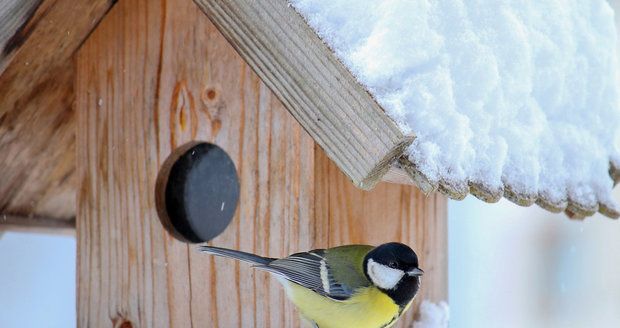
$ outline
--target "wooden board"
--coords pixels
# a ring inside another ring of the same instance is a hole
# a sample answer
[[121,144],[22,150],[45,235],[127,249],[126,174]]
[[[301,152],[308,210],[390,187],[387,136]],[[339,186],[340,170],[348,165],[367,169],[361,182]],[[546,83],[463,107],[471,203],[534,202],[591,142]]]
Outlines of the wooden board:
[[312,195],[308,190],[313,180],[313,142],[259,79],[191,1],[142,1],[118,2],[78,54],[77,94],[79,195],[77,228],[78,248],[78,325],[84,327],[117,326],[130,321],[134,327],[181,327],[200,326],[223,327],[294,327],[297,317],[272,278],[245,266],[199,254],[195,249],[170,237],[157,219],[153,196],[157,171],[173,148],[195,139],[214,142],[226,150],[236,164],[241,182],[241,200],[234,222],[214,244],[274,256],[312,247]]
[[78,177],[79,185],[77,227],[78,253],[78,327],[153,327],[298,327],[298,315],[273,278],[263,272],[255,272],[247,266],[197,253],[193,247],[173,239],[162,227],[156,215],[154,192],[157,171],[173,148],[192,140],[212,141],[225,149],[236,164],[241,184],[240,204],[232,224],[213,244],[278,257],[297,251],[349,242],[378,242],[382,239],[395,238],[412,243],[418,248],[426,270],[434,273],[424,283],[424,297],[446,299],[446,265],[445,200],[439,196],[425,197],[410,187],[382,184],[370,194],[355,188],[318,147],[277,98],[242,59],[193,2],[185,0],[138,0],[117,3],[77,55],[76,108],[78,116]]
[[19,40],[15,35],[19,34],[18,30],[22,30],[26,28],[27,22],[41,3],[41,0],[3,0],[0,4],[0,74],[2,73],[14,52],[19,46]]
[[75,121],[72,107],[74,100],[74,64],[71,56],[113,3],[108,0],[44,0],[35,2],[27,1],[17,4],[10,1],[2,5],[30,6],[28,10],[19,11],[25,15],[12,16],[11,30],[2,28],[2,38],[7,40],[0,50],[0,128],[0,185],[0,213],[27,217],[31,215],[71,220],[75,215]]
[[322,245],[332,246],[357,243],[376,245],[387,241],[400,241],[409,245],[416,251],[421,260],[420,266],[425,272],[421,291],[416,298],[415,305],[401,321],[398,327],[410,327],[422,299],[437,302],[448,300],[447,199],[436,192],[427,197],[418,189],[412,186],[383,183],[379,184],[371,191],[363,191],[354,187],[324,153],[317,149],[315,157],[315,216],[321,232],[317,234]]
[[413,136],[404,134],[338,59],[286,0],[243,0],[237,1],[215,0],[195,0],[201,8],[248,63],[279,98],[291,113],[328,155],[357,186],[363,189],[371,189],[387,171],[390,165],[413,140]]
[[31,232],[52,234],[73,235],[75,232],[75,221],[73,220],[48,218],[44,217],[36,217],[32,216],[26,217],[15,216],[15,215],[0,214],[0,238],[4,231]]
[[25,217],[32,215],[63,219],[71,219],[75,214],[75,181],[73,173],[75,166],[75,130],[74,114],[72,109],[74,68],[71,62],[66,62],[60,66],[53,77],[44,78],[39,87],[29,88],[30,94],[16,93],[12,99],[0,97],[0,103],[6,104],[10,102],[11,109],[0,116],[0,153],[5,154],[0,161],[0,213],[20,215]]

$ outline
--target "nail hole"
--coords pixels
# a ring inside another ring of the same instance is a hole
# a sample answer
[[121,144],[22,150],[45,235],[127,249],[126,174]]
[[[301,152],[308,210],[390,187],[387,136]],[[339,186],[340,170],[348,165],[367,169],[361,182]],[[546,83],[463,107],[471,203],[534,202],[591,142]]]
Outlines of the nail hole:
[[208,89],[210,90],[207,90],[207,97],[210,101],[211,100],[215,99],[216,95],[216,91],[212,89]]
[[133,328],[133,324],[129,320],[122,318],[116,318],[112,320],[113,327],[118,328]]
[[201,97],[202,99],[205,104],[214,104],[218,99],[219,93],[218,95],[218,90],[214,87],[209,87],[202,90]]
[[199,243],[209,241],[222,233],[231,222],[237,208],[239,196],[239,183],[237,173],[233,162],[224,150],[216,145],[204,142],[192,142],[175,149],[162,166],[157,179],[156,188],[156,206],[161,223],[174,237],[184,242]]
[[131,322],[129,321],[125,321],[118,327],[121,328],[133,328],[133,326]]

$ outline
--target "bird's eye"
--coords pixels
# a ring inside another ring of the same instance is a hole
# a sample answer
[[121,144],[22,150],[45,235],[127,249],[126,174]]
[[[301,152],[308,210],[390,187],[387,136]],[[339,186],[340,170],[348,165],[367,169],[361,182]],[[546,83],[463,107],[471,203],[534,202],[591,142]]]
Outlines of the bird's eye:
[[391,268],[397,268],[397,263],[394,261],[392,261],[388,263],[388,266]]

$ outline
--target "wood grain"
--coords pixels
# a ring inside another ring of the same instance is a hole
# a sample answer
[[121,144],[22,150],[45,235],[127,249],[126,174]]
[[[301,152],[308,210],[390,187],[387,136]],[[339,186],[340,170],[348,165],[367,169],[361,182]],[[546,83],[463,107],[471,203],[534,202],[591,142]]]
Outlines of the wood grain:
[[9,61],[10,57],[19,46],[20,41],[16,35],[18,35],[26,28],[28,20],[33,16],[35,11],[41,3],[41,0],[3,0],[0,4],[0,74],[1,74]]
[[405,156],[401,156],[397,161],[393,163],[387,173],[383,176],[382,180],[385,182],[398,184],[415,185],[423,192],[428,195],[437,190],[438,190],[438,185],[428,179],[418,171],[414,164]]
[[[71,220],[75,215],[75,119],[72,107],[74,100],[73,86],[75,69],[72,57],[76,50],[112,4],[109,0],[88,1],[84,0],[44,0],[39,2],[25,1],[19,5],[31,4],[35,10],[28,10],[17,29],[13,29],[9,42],[1,50],[0,65],[5,68],[0,77],[0,155],[0,213],[11,214],[26,217],[30,215]],[[1,2],[9,6],[12,2]],[[2,32],[11,34],[7,29]]]
[[83,327],[266,327],[299,327],[298,315],[275,280],[267,274],[225,259],[215,259],[196,252],[194,248],[171,237],[161,225],[156,215],[154,189],[158,170],[173,149],[193,140],[213,141],[229,153],[237,168],[241,186],[240,203],[232,225],[211,244],[280,258],[297,251],[330,246],[345,242],[377,242],[390,238],[411,242],[420,252],[426,269],[434,272],[424,284],[424,297],[444,299],[447,282],[445,278],[445,200],[439,196],[427,198],[410,187],[381,184],[372,194],[357,189],[327,157],[278,99],[236,52],[193,2],[184,0],[138,0],[117,3],[77,55],[76,105],[78,130],[77,158],[79,183],[77,223],[78,257],[78,326]]
[[118,326],[128,322],[137,327],[181,327],[200,326],[223,327],[293,327],[297,325],[297,316],[273,279],[246,266],[200,254],[195,249],[170,237],[157,220],[153,194],[157,171],[173,148],[195,139],[214,142],[226,150],[235,162],[241,182],[240,206],[231,226],[213,244],[275,256],[313,247],[312,217],[313,141],[191,1],[144,1],[119,2],[79,52],[77,82],[79,199],[77,228],[78,246],[78,326]]
[[31,216],[27,217],[23,217],[12,215],[0,214],[0,234],[5,231],[37,233],[54,234],[71,235],[75,233],[75,219],[66,220],[68,219],[56,219],[44,217],[37,217]]
[[70,219],[75,216],[75,178],[74,174],[75,164],[75,123],[72,103],[74,98],[73,89],[74,68],[72,62],[67,62],[60,66],[53,77],[44,78],[29,94],[14,94],[14,99],[0,98],[0,102],[5,104],[14,101],[10,110],[0,115],[0,152],[4,155],[0,161],[0,213],[24,216],[34,215],[62,219]]
[[418,189],[412,186],[383,183],[379,184],[371,191],[362,191],[350,184],[334,163],[329,160],[321,150],[317,149],[315,157],[315,184],[316,188],[315,205],[316,220],[320,231],[317,235],[323,245],[333,246],[358,243],[375,245],[390,241],[398,241],[408,244],[417,252],[421,261],[420,265],[425,271],[421,292],[416,298],[415,305],[401,320],[398,327],[410,327],[421,301],[428,300],[433,302],[448,301],[447,206],[447,199],[436,192],[427,197]]
[[195,0],[201,8],[248,63],[279,98],[291,113],[327,154],[358,187],[370,190],[387,171],[390,165],[413,140],[413,135],[404,135],[394,122],[359,83],[286,0],[266,0],[262,1],[244,0],[237,1],[215,0]]

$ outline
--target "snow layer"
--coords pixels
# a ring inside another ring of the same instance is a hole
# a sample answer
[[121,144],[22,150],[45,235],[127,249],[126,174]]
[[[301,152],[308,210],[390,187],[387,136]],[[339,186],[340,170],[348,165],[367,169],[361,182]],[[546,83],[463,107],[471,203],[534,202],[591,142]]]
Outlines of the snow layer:
[[445,302],[441,302],[437,304],[425,300],[420,304],[419,316],[419,320],[414,322],[413,328],[447,328],[449,323],[449,305]]
[[492,190],[508,185],[519,194],[540,195],[553,202],[566,201],[567,195],[583,204],[610,199],[612,183],[608,173],[610,159],[620,165],[620,108],[618,104],[616,37],[613,11],[605,0],[539,0],[535,1],[459,0],[385,0],[381,1],[339,0],[288,0],[387,112],[405,130],[414,132],[417,138],[408,150],[409,157],[431,181],[474,182]]

